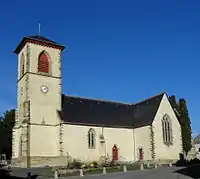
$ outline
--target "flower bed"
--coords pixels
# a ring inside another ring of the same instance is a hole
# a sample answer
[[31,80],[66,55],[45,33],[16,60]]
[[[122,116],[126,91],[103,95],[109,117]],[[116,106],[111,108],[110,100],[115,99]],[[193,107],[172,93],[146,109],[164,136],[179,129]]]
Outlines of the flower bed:
[[[65,177],[66,176],[76,176],[80,175],[80,169],[73,169],[61,168],[59,169],[58,170],[59,176]],[[83,172],[84,175],[99,174],[103,174],[103,167],[101,166],[94,168],[96,167],[90,167],[92,168],[87,167],[84,165],[83,165],[84,167],[82,168]],[[124,165],[118,165],[116,166],[111,166],[105,167],[106,169],[106,173],[121,172],[123,172],[123,169]],[[127,166],[126,164],[127,170],[128,171],[140,170],[140,165],[138,164],[128,164]],[[144,169],[149,169],[153,167],[147,168],[147,165],[144,165]]]

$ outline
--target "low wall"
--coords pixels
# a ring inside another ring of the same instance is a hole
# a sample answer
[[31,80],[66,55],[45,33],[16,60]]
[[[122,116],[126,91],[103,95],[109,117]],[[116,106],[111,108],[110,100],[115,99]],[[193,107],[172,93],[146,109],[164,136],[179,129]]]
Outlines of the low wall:
[[[67,166],[68,162],[68,158],[64,156],[59,156],[57,157],[30,157],[30,167],[37,167],[54,166]],[[16,158],[12,159],[11,164],[11,166],[15,167],[19,167],[26,168],[27,166],[27,158],[25,157],[19,157],[21,158]]]

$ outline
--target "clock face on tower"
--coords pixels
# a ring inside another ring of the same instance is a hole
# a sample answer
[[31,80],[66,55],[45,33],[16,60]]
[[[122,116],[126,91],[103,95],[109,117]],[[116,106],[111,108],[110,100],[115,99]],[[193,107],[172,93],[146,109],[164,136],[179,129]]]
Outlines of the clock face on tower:
[[40,88],[43,93],[47,93],[48,91],[48,86],[46,85],[41,85],[41,87]]

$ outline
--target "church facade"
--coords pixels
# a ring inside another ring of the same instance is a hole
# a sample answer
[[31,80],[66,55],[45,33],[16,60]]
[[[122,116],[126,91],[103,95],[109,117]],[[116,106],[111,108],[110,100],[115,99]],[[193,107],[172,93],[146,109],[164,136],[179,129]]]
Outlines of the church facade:
[[78,97],[63,95],[61,91],[61,54],[64,49],[63,46],[44,37],[40,36],[29,36],[23,38],[15,50],[18,57],[17,101],[17,105],[15,123],[13,130],[13,142],[12,161],[13,165],[25,167],[28,166],[64,165],[74,159],[78,159],[84,162],[94,161],[101,162],[106,158],[110,160],[115,160],[123,162],[131,162],[153,160],[166,161],[179,159],[179,155],[182,151],[182,147],[181,130],[179,122],[170,104],[166,93],[162,93],[147,99],[138,103],[131,104]]

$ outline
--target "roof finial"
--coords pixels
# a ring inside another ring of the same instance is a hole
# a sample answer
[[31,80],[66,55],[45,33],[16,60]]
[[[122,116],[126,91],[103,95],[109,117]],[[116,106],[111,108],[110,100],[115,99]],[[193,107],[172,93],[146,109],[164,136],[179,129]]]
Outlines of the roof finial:
[[38,23],[38,35],[40,35],[41,31],[41,25],[39,21]]

